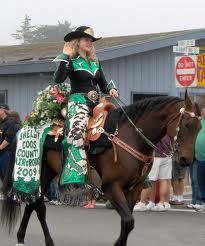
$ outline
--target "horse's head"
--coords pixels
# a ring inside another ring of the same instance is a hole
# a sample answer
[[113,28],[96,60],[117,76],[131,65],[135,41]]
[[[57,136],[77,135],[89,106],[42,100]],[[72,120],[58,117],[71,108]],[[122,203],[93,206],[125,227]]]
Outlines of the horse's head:
[[[186,91],[185,96],[184,104],[180,109],[179,116],[175,123],[176,128],[174,128],[175,134],[171,134],[174,138],[175,152],[176,161],[181,165],[185,167],[189,165],[193,162],[194,152],[195,141],[199,130],[200,130],[201,125],[200,120],[200,114],[199,110],[197,110],[196,104],[192,103]],[[172,133],[173,133],[173,127],[172,129]]]

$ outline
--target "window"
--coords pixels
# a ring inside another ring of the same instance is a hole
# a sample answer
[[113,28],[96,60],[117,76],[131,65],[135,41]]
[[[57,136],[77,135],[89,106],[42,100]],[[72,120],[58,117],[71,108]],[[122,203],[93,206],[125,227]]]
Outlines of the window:
[[8,91],[6,90],[0,90],[0,104],[7,104],[8,102]]

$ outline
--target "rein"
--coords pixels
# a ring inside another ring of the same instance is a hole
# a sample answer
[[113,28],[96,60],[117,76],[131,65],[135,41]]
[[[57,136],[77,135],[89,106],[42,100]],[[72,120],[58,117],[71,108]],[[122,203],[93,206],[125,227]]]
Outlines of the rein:
[[140,128],[137,128],[126,112],[122,106],[120,105],[123,104],[123,106],[127,106],[119,97],[117,98],[113,97],[116,102],[120,108],[123,112],[127,119],[135,129],[136,131],[145,142],[146,143],[152,148],[159,153],[167,157],[170,157],[170,155],[165,154],[167,153],[161,152],[161,151],[157,146],[142,133],[144,131]]
[[[120,103],[121,103],[125,106],[127,105],[119,98],[117,98],[113,97],[116,102],[119,106],[123,112],[127,119],[135,129],[136,131],[149,146],[156,150],[158,150],[157,146],[153,143],[142,133],[144,131],[140,128],[137,128],[126,112],[123,107],[122,107]],[[118,101],[119,99],[119,103]]]

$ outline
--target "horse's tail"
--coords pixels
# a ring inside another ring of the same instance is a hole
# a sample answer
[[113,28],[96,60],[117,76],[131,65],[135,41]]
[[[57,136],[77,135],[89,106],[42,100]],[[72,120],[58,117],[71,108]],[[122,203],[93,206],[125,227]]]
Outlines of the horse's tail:
[[15,155],[16,149],[17,148],[13,147],[11,153],[11,158],[9,163],[7,167],[6,174],[3,183],[2,191],[5,197],[5,200],[3,201],[1,213],[1,223],[8,228],[9,233],[11,233],[13,230],[16,224],[21,213],[20,204],[16,201],[15,201],[7,194],[10,192],[11,192],[13,180],[12,175],[13,177],[13,172],[15,160]]

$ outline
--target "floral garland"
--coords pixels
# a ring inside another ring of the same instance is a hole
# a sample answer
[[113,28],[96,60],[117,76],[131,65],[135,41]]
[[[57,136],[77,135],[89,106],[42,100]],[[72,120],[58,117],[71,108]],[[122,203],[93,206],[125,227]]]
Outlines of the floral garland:
[[47,123],[51,122],[56,119],[59,118],[62,109],[67,105],[70,88],[68,84],[60,84],[58,85],[50,85],[45,89],[44,90],[39,92],[38,95],[37,99],[34,101],[33,105],[33,109],[31,113],[25,117],[25,119],[24,124],[23,122],[24,127],[40,127]]

